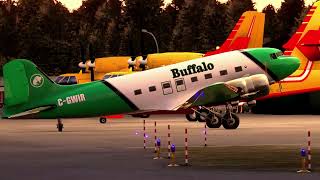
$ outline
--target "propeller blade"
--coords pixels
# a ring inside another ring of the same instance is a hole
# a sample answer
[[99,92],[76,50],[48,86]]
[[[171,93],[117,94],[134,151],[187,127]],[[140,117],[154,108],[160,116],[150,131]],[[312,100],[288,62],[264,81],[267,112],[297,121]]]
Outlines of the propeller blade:
[[82,70],[82,73],[85,73],[86,69],[86,49],[83,44],[84,43],[80,43],[80,49],[81,63],[80,61],[79,66]]
[[94,69],[95,65],[95,54],[94,49],[92,44],[90,42],[89,47],[89,51],[90,61],[89,65],[91,74],[91,81],[94,81],[95,79]]
[[129,67],[128,65],[129,70],[131,67],[132,71],[136,71],[135,70],[136,59],[137,57],[133,48],[133,42],[131,37],[129,37],[129,52],[131,57],[128,61]]

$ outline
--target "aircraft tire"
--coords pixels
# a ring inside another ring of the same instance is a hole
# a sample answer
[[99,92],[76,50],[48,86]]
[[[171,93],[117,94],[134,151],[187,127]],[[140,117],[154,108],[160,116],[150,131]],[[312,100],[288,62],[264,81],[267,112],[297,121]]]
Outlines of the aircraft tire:
[[144,114],[140,115],[140,118],[149,118],[150,116],[150,114]]
[[220,128],[222,124],[222,119],[217,116],[214,115],[210,113],[208,117],[206,119],[206,125],[210,128]]
[[201,109],[197,111],[200,113],[197,113],[197,120],[200,122],[206,122],[206,119],[209,118],[211,117],[209,117],[210,113],[208,110],[204,109]]
[[106,124],[107,123],[107,119],[105,117],[101,117],[100,120],[99,120],[101,124]]
[[194,114],[186,114],[186,119],[191,122],[196,122],[198,120],[197,115],[193,113]]
[[238,128],[240,124],[240,120],[238,116],[236,114],[232,113],[231,112],[231,117],[227,114],[223,117],[222,124],[225,129],[236,129]]

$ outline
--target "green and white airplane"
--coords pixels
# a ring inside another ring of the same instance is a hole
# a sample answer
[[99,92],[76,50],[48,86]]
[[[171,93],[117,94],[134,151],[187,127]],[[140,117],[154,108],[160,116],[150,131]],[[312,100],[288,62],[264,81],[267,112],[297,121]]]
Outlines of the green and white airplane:
[[[258,48],[229,52],[220,54],[149,70],[106,80],[71,86],[63,86],[56,84],[49,78],[31,61],[20,59],[11,61],[3,67],[4,75],[5,96],[3,118],[33,118],[48,119],[93,117],[97,116],[139,112],[148,112],[162,110],[176,110],[181,108],[204,107],[223,104],[240,100],[252,100],[257,97],[268,95],[270,85],[283,79],[292,74],[300,65],[299,59],[289,56],[283,56],[280,50],[269,48]],[[217,112],[211,111],[211,120],[207,120],[208,127],[219,127],[223,124],[226,128],[235,129],[239,124],[239,118],[234,114],[219,116]]]

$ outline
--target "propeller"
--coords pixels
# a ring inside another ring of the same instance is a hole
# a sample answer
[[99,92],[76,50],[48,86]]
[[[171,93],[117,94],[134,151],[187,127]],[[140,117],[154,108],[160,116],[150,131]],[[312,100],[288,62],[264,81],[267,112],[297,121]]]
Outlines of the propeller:
[[128,61],[128,66],[129,64],[128,68],[130,69],[131,68],[133,72],[135,70],[136,60],[137,57],[133,48],[133,44],[132,39],[133,38],[129,37],[129,52],[131,57]]
[[148,62],[147,57],[147,55],[143,55],[138,61],[140,65],[138,66],[143,70],[141,71],[145,71],[146,70],[146,66]]
[[88,64],[91,74],[91,81],[94,81],[95,79],[94,69],[95,67],[95,54],[94,49],[92,44],[90,42],[89,47],[89,52],[90,62],[88,62]]
[[83,43],[80,43],[80,49],[81,61],[78,66],[79,66],[80,69],[81,67],[82,73],[85,73],[86,69],[86,49],[83,45]]

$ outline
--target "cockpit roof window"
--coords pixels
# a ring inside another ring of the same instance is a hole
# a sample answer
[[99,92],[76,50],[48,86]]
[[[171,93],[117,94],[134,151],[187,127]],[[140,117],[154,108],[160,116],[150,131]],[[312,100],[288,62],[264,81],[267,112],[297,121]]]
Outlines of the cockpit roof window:
[[281,56],[283,56],[283,53],[281,52],[277,52],[279,53],[273,53],[269,56],[273,59],[276,59]]
[[269,56],[273,59],[277,59],[277,55],[274,53],[273,53]]

